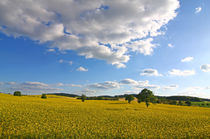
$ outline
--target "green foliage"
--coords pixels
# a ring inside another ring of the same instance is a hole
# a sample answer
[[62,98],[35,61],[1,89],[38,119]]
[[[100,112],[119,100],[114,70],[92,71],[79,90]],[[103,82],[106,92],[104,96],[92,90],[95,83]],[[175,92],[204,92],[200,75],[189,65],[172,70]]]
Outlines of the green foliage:
[[183,105],[183,102],[180,100],[179,99],[178,105]]
[[15,91],[13,95],[16,96],[21,96],[21,92],[19,91]]
[[134,96],[132,95],[127,95],[125,98],[126,101],[127,99],[128,103],[132,103],[130,102],[134,100]]
[[187,104],[185,105],[191,106],[191,104],[192,106],[191,101],[187,100],[189,101],[184,102]]
[[82,102],[84,102],[87,98],[83,93],[81,97]]
[[177,101],[175,100],[171,100],[170,99],[169,104],[173,105],[177,105]]
[[149,106],[149,102],[155,103],[155,100],[157,103],[157,100],[152,91],[145,88],[146,89],[144,89],[137,95],[138,103],[142,102],[146,102],[146,106],[148,107]]
[[41,98],[43,99],[47,99],[47,95],[46,94],[42,94]]

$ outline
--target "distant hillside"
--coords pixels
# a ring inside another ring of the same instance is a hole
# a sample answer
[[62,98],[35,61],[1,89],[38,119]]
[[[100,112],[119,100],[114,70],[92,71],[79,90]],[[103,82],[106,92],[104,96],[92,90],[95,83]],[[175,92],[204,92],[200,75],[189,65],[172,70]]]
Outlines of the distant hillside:
[[156,96],[160,99],[165,99],[172,100],[176,100],[187,101],[187,100],[195,102],[206,101],[210,101],[210,99],[201,98],[188,96]]
[[73,97],[78,97],[80,96],[75,94],[61,93],[49,93],[46,95],[55,95],[60,96]]
[[[155,96],[159,99],[175,100],[187,101],[187,100],[195,102],[208,101],[210,102],[210,99],[204,98],[195,97],[187,96]],[[136,94],[125,94],[123,95],[119,95],[111,96],[107,95],[95,96],[87,97],[87,99],[92,100],[90,99],[95,99],[99,100],[97,99],[102,100],[100,99],[109,100],[116,100],[118,98],[124,98],[128,95],[133,95],[135,97],[138,95]],[[67,97],[80,97],[80,96],[75,94],[61,93],[48,93],[48,95],[66,96]],[[0,93],[2,93],[1,91]]]
[[[201,98],[188,96],[155,96],[159,99],[175,100],[187,101],[187,100],[195,102],[206,101],[210,101],[210,99]],[[101,96],[87,97],[90,99],[99,99],[97,98],[101,99],[103,98],[107,99],[122,98],[126,97],[128,94],[126,94],[122,95],[111,96],[105,95]],[[51,95],[67,96],[68,97],[78,97],[80,96],[75,94],[59,93],[51,93]],[[138,95],[136,94],[129,94],[129,95],[133,95],[135,97]]]

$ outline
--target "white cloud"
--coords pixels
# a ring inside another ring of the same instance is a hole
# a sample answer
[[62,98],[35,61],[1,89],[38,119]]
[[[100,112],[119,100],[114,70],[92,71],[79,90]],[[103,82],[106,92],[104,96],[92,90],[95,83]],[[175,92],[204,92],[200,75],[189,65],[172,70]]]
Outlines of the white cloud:
[[177,69],[173,69],[167,73],[171,74],[169,75],[178,76],[190,76],[195,74],[195,71],[193,70],[181,70]]
[[210,72],[210,64],[203,64],[205,65],[201,65],[200,69],[204,72]]
[[162,76],[162,74],[158,73],[159,72],[155,69],[145,69],[142,71],[143,72],[139,74],[142,76]]
[[145,55],[151,55],[153,53],[153,49],[156,48],[156,44],[152,44],[153,39],[152,38],[148,38],[148,39],[141,40],[137,40],[129,43],[125,45],[123,45],[131,49],[132,51],[141,53]]
[[49,52],[55,52],[55,49],[51,49],[53,48],[46,50]]
[[200,7],[196,7],[195,10],[195,14],[200,13],[202,9],[202,7],[198,6]]
[[107,81],[102,83],[97,83],[89,85],[88,86],[88,87],[96,89],[108,90],[109,89],[115,89],[120,88],[120,86],[118,82],[111,81]]
[[181,58],[181,62],[189,62],[193,60],[195,58],[193,57],[186,57],[182,59]]
[[168,47],[173,48],[174,46],[170,43],[169,42]]
[[61,59],[57,62],[62,63],[64,63],[64,61],[65,60]]
[[77,71],[87,72],[89,70],[83,67],[81,65],[78,69],[77,67]]
[[67,64],[72,65],[73,63],[73,61],[69,61],[61,59],[57,62],[62,63],[69,63]]
[[61,51],[73,50],[78,52],[78,54],[87,58],[94,58],[107,61],[107,63],[114,65],[118,68],[124,68],[126,63],[129,61],[130,57],[129,52],[134,51],[147,55],[151,55],[156,45],[152,43],[153,37],[162,34],[161,28],[171,20],[175,18],[177,14],[176,11],[179,7],[179,0],[125,0],[121,1],[117,0],[96,0],[88,1],[82,0],[78,1],[68,0],[49,0],[39,1],[35,0],[25,1],[27,0],[21,1],[8,0],[6,1],[0,1],[0,31],[10,36],[19,37],[21,36],[29,38],[33,40],[37,40],[41,43],[50,42],[52,49],[56,48]]
[[125,85],[138,85],[138,81],[136,81],[132,79],[127,78],[127,79],[122,80],[118,83]]
[[121,80],[120,83],[119,81],[120,85],[128,85],[132,87],[136,90],[139,90],[144,88],[153,89],[158,89],[161,87],[159,85],[149,84],[149,81],[148,80],[142,81],[138,81],[131,79],[127,78],[128,79]]
[[83,89],[78,91],[74,91],[73,94],[82,95],[82,94],[87,95],[89,96],[94,95],[96,94],[96,90],[93,90],[86,88]]
[[178,88],[180,86],[176,85],[168,85],[170,86],[166,86],[162,87],[162,89],[167,90],[174,90]]
[[54,86],[63,87],[82,87],[82,85],[76,84],[66,84],[62,83],[58,83]]
[[21,83],[11,84],[8,88],[11,92],[19,90],[20,91],[27,94],[30,93],[34,94],[47,93],[53,93],[62,91],[64,89],[58,88],[56,88],[51,85],[45,83],[39,82],[23,82],[25,83]]

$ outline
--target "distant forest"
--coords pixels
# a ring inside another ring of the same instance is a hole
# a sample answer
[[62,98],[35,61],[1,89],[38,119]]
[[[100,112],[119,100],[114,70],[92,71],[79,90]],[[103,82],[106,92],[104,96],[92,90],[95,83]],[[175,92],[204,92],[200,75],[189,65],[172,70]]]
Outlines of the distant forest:
[[[196,97],[186,96],[155,96],[159,99],[173,100],[182,101],[188,101],[197,102],[206,101],[210,101],[210,99]],[[120,98],[124,98],[128,95],[133,95],[135,97],[138,95],[136,94],[125,94],[123,95],[109,96],[107,95],[103,96],[105,95],[101,96],[95,96],[87,97],[87,100],[118,100]],[[75,97],[79,98],[80,96],[75,94],[61,93],[51,93],[48,95],[55,95],[62,96],[71,97]]]

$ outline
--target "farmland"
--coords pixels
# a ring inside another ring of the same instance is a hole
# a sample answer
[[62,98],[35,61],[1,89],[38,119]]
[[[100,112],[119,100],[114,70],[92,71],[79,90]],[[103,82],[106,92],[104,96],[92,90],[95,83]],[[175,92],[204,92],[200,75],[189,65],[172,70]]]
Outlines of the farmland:
[[120,101],[88,100],[84,102],[73,98],[66,97],[50,96],[46,99],[41,99],[40,96],[21,96],[21,97],[4,94],[0,94],[0,138],[19,138],[17,137],[26,138],[210,138],[210,108],[181,106],[161,104],[151,104],[148,109],[143,102],[139,104],[133,101],[130,105],[125,101]]

